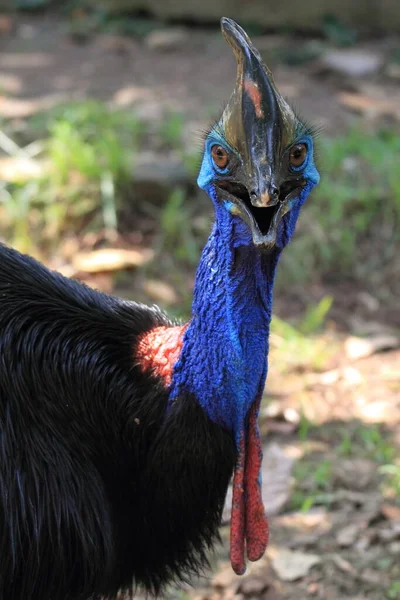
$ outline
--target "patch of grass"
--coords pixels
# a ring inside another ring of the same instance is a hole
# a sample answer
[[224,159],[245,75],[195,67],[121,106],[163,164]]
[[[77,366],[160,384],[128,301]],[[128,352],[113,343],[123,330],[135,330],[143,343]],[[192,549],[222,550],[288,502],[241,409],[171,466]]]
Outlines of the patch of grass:
[[87,227],[116,229],[119,186],[132,175],[133,167],[132,151],[136,148],[138,138],[142,131],[142,126],[132,114],[108,109],[103,103],[89,101],[65,105],[32,120],[31,135],[41,132],[45,139],[43,143],[44,151],[43,156],[46,166],[38,180],[26,183],[11,183],[5,187],[5,199],[0,209],[2,237],[25,252],[36,254],[39,248],[58,243],[60,236],[70,231],[76,233]]
[[282,365],[282,370],[287,370],[310,368],[317,370],[323,369],[334,348],[330,342],[322,336],[313,335],[322,327],[333,300],[329,297],[325,297],[315,307],[309,307],[304,316],[296,326],[295,326],[273,315],[271,325],[271,346],[274,351],[274,358],[275,364]]
[[350,430],[347,429],[342,432],[342,438],[340,443],[336,449],[339,455],[350,456],[355,455],[370,459],[381,464],[393,461],[396,455],[396,449],[391,440],[387,438],[387,435],[378,424],[369,426],[363,424],[359,424]]
[[165,115],[160,124],[158,131],[158,133],[164,145],[171,148],[181,149],[182,145],[184,122],[184,118],[182,114],[174,112],[170,112]]
[[189,206],[185,201],[185,192],[180,188],[176,188],[170,195],[160,214],[160,251],[167,252],[179,262],[183,261],[193,266],[197,264],[200,252],[200,242],[199,238],[196,234],[196,221],[193,220],[193,215],[190,210]]
[[400,580],[396,580],[391,583],[390,587],[386,592],[386,598],[390,600],[397,600],[400,596]]
[[321,172],[321,181],[303,209],[298,230],[293,241],[293,246],[283,257],[281,282],[303,282],[319,273],[329,272],[339,278],[344,276],[371,281],[371,275],[376,283],[382,277],[391,260],[395,259],[400,247],[400,236],[398,226],[400,215],[400,171],[397,164],[400,153],[400,138],[394,130],[384,130],[374,134],[353,128],[346,135],[331,139],[321,138],[318,143],[318,165]]
[[382,476],[382,490],[385,495],[392,497],[396,500],[400,502],[400,466],[397,448],[388,435],[380,426],[376,425],[369,426],[360,424],[351,430],[345,429],[342,433],[342,438],[336,450],[339,456],[352,457],[361,457],[370,459],[380,465],[379,471]]
[[327,493],[330,487],[332,472],[332,463],[329,459],[318,462],[311,460],[303,460],[296,464],[294,471],[295,487],[290,500],[290,509],[306,512],[312,508],[315,504],[326,504],[328,497]]

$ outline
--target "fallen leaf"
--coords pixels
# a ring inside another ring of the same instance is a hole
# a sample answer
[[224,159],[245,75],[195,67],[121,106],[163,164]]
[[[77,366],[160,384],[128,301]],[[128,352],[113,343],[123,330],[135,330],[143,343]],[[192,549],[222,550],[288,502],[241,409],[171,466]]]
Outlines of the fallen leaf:
[[400,111],[399,107],[396,103],[389,100],[370,97],[363,94],[347,92],[342,92],[337,95],[340,103],[354,111],[363,114],[387,114],[400,117]]
[[400,339],[394,335],[379,335],[377,336],[372,336],[368,338],[351,337],[347,338],[344,344],[344,349],[347,357],[351,359],[355,360],[367,357],[373,354],[385,350],[394,349],[400,346]]
[[268,555],[271,559],[271,564],[278,576],[283,581],[294,581],[306,576],[312,567],[320,563],[322,559],[318,556],[313,554],[307,554],[297,551],[292,551],[282,547],[275,547],[271,546],[268,551]]
[[331,557],[333,562],[338,568],[340,570],[346,573],[348,573],[356,577],[357,573],[356,569],[352,566],[350,562],[346,560],[338,554],[333,554]]
[[239,591],[243,593],[246,596],[258,596],[269,586],[270,580],[268,572],[269,571],[265,571],[265,577],[257,576],[250,575],[244,579],[240,586]]
[[[26,118],[42,111],[48,110],[61,103],[66,101],[66,96],[61,94],[54,94],[38,98],[26,99],[8,98],[5,96],[0,96],[0,115],[6,118]],[[26,55],[24,55],[24,60],[26,60]]]
[[89,273],[93,273],[107,271],[117,271],[127,268],[140,266],[152,259],[154,254],[151,249],[132,250],[116,249],[108,248],[110,249],[103,249],[90,252],[84,252],[76,254],[72,260],[72,266],[78,271],[83,271]]
[[149,296],[157,301],[162,301],[168,304],[175,304],[178,300],[177,295],[174,289],[169,285],[164,282],[156,280],[150,279],[145,282],[143,287],[145,291]]
[[381,507],[381,512],[386,519],[391,521],[400,522],[400,507],[399,507],[392,505],[386,504],[382,504]]
[[0,159],[0,180],[13,183],[18,183],[43,177],[47,170],[48,165],[44,161],[31,159],[31,158],[19,156],[20,157],[6,157]]

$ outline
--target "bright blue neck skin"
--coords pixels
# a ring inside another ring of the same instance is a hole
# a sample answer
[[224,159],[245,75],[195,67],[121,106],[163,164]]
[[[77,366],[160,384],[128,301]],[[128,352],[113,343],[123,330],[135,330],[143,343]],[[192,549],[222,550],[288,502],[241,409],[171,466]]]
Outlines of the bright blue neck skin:
[[198,181],[214,202],[217,219],[202,254],[196,277],[192,314],[184,339],[181,355],[175,366],[170,392],[171,401],[184,391],[194,393],[199,403],[212,420],[234,433],[238,445],[243,432],[246,416],[252,404],[263,391],[267,374],[268,340],[271,318],[273,287],[276,268],[282,250],[292,236],[300,209],[315,183],[309,179],[290,211],[284,216],[279,226],[276,247],[271,251],[266,252],[256,248],[253,243],[249,227],[237,216],[231,214],[232,204],[217,198],[216,190],[210,179],[209,169],[205,157]]

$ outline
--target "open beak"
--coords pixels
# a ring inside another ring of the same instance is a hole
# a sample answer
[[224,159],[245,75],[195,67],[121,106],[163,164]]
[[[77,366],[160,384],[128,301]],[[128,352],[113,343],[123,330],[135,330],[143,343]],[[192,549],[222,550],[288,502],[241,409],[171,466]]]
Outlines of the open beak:
[[224,198],[229,199],[235,207],[233,212],[242,218],[248,225],[251,231],[254,245],[258,247],[267,249],[275,247],[278,227],[281,220],[286,213],[290,211],[292,205],[292,201],[297,197],[304,184],[304,180],[301,177],[291,182],[290,186],[285,185],[281,187],[275,195],[265,192],[258,197],[250,194],[247,186],[234,181],[218,181],[217,187],[224,191]]
[[281,220],[291,207],[291,200],[296,197],[303,184],[302,178],[291,178],[290,183],[279,180],[279,167],[281,153],[292,138],[295,121],[294,113],[276,88],[270,71],[263,63],[261,57],[242,28],[229,18],[221,18],[221,27],[224,37],[233,49],[237,63],[237,73],[235,89],[221,119],[221,123],[226,139],[239,152],[244,166],[236,176],[218,179],[217,185],[234,205],[235,211],[251,228],[254,245],[269,248],[275,246],[278,226]]

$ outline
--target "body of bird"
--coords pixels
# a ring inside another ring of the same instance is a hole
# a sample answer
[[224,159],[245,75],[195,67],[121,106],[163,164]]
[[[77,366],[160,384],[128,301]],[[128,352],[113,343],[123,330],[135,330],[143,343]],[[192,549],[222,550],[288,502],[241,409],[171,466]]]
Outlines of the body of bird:
[[231,529],[231,561],[236,573],[245,571],[245,552],[250,560],[261,558],[268,540],[268,527],[260,492],[261,443],[256,419],[267,372],[268,343],[274,276],[280,254],[292,235],[301,205],[319,178],[313,162],[312,134],[297,118],[275,88],[272,78],[244,31],[231,20],[222,19],[222,31],[236,54],[238,73],[235,91],[221,119],[208,133],[198,183],[208,193],[215,206],[216,220],[197,269],[192,316],[187,324],[172,323],[161,311],[99,293],[49,270],[34,260],[2,245],[0,251],[0,597],[9,600],[81,600],[104,597],[114,598],[119,590],[141,585],[151,592],[159,592],[167,582],[186,579],[207,564],[207,553],[218,538],[218,528],[229,482],[234,471]]

